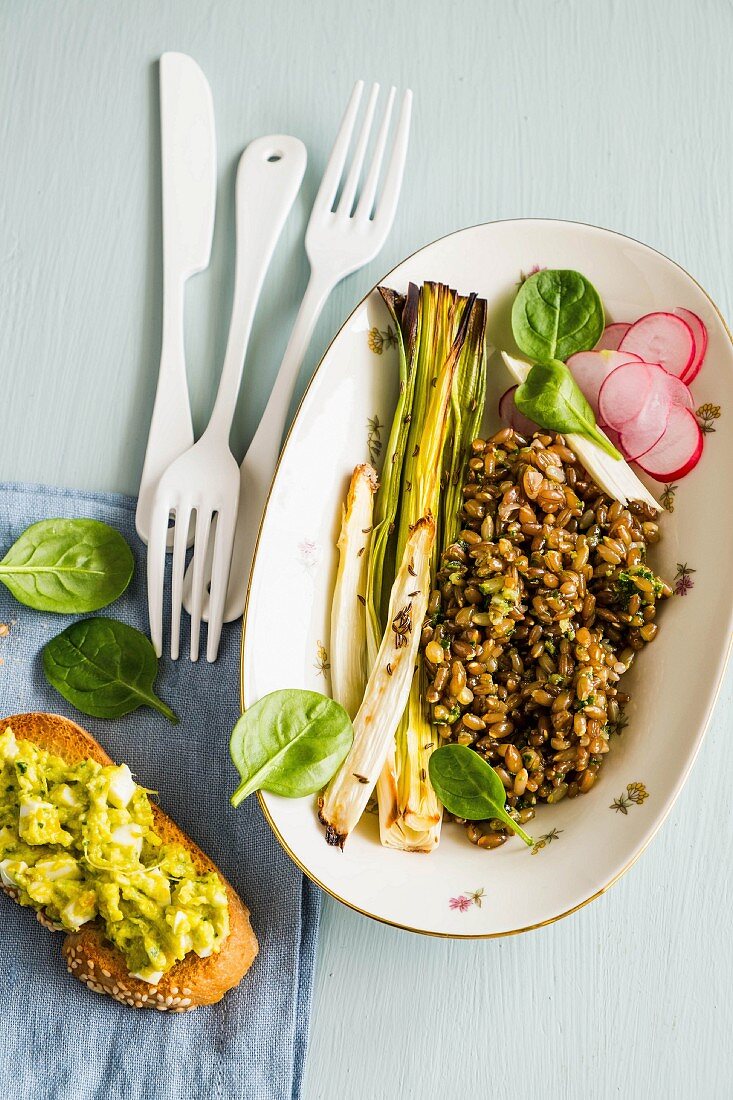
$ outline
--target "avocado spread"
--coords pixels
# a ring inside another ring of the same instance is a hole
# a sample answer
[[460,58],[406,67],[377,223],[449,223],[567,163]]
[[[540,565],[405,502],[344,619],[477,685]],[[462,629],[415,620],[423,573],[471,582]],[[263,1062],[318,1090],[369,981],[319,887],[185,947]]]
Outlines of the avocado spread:
[[128,766],[102,766],[91,759],[71,765],[26,740],[17,741],[10,727],[0,734],[0,875],[3,883],[15,891],[21,904],[43,911],[51,921],[72,932],[94,918],[102,921],[107,938],[122,952],[131,974],[153,984],[191,950],[202,958],[218,951],[229,930],[228,898],[223,882],[215,872],[198,874],[188,851],[180,844],[164,843],[155,832],[148,792],[134,782]]

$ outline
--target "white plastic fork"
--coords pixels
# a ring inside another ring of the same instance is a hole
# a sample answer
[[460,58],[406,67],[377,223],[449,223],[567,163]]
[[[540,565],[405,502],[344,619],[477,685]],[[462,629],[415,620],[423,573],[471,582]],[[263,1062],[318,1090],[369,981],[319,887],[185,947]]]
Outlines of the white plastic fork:
[[[376,196],[388,141],[396,88],[390,89],[366,177],[359,189],[379,92],[379,84],[372,85],[350,166],[337,202],[337,192],[342,181],[364,87],[363,80],[354,86],[314,204],[304,241],[311,268],[310,279],[264,414],[240,469],[239,509],[224,616],[225,622],[233,621],[243,614],[250,569],[261,518],[280,451],[281,442],[297,378],[316,323],[332,290],[340,281],[372,260],[383,246],[393,224],[403,178],[410,129],[412,94],[408,89],[404,94],[380,193]],[[184,606],[193,613],[201,543],[197,537],[194,558],[188,570],[184,590]],[[210,546],[204,574],[210,576],[213,558]],[[205,597],[204,618],[211,614]]]
[[209,578],[204,576],[205,553],[211,535],[212,553],[207,660],[214,661],[218,652],[237,515],[239,492],[239,470],[228,444],[252,322],[262,285],[276,243],[302,181],[306,164],[306,150],[302,143],[293,137],[273,136],[254,140],[240,157],[236,181],[236,264],[232,314],[221,380],[209,423],[200,440],[176,459],[163,474],[154,493],[147,561],[148,597],[151,639],[159,657],[163,649],[163,601],[169,516],[175,515],[171,592],[172,597],[170,649],[172,659],[178,659],[180,648],[180,624],[186,549],[190,522],[195,512],[195,543],[204,553],[199,554],[193,571],[190,652],[192,661],[198,660],[202,605]]

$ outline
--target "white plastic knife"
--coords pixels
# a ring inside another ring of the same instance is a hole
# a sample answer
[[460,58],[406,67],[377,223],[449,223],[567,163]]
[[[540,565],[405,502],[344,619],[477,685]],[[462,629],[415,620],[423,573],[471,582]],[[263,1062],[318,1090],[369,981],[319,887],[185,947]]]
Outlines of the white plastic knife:
[[216,196],[216,152],[213,102],[210,87],[200,67],[188,56],[174,51],[162,54],[159,62],[161,125],[163,251],[163,334],[158,383],[138,499],[136,525],[140,539],[148,543],[153,495],[160,477],[170,464],[194,443],[185,362],[183,315],[185,282],[209,265],[213,234]]

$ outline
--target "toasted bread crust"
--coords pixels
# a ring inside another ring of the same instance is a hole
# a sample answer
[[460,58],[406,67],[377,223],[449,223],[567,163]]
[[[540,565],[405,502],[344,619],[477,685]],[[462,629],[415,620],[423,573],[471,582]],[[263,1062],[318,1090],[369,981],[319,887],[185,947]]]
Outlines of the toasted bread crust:
[[[238,984],[251,965],[258,952],[258,942],[249,922],[249,911],[215,865],[163,811],[152,803],[156,831],[163,841],[182,844],[189,853],[198,872],[216,871],[224,883],[229,901],[230,932],[219,951],[206,959],[190,953],[165,974],[157,986],[130,976],[122,953],[105,938],[101,924],[96,921],[83,926],[78,933],[67,933],[62,949],[69,971],[96,993],[105,993],[130,1006],[182,1012],[199,1006],[218,1002],[226,992]],[[40,713],[14,715],[0,721],[0,730],[11,726],[18,740],[27,740],[73,764],[90,758],[105,766],[114,763],[93,737],[79,726],[62,716]],[[50,927],[42,914],[38,914],[40,921]]]

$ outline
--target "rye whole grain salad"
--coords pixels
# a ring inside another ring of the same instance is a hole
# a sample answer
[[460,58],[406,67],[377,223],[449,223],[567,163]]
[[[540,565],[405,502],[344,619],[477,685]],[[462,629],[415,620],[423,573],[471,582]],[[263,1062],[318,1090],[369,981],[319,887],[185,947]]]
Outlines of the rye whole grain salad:
[[327,842],[342,847],[366,810],[377,811],[383,846],[427,854],[439,844],[443,825],[464,828],[469,841],[487,850],[515,837],[531,846],[530,823],[543,807],[593,792],[629,701],[623,677],[663,625],[663,605],[672,589],[653,567],[661,508],[634,468],[665,484],[686,476],[702,457],[703,439],[689,387],[704,363],[708,335],[700,318],[684,309],[652,313],[631,321],[607,323],[600,295],[586,277],[571,270],[540,270],[522,283],[512,306],[513,350],[501,355],[512,384],[499,400],[499,430],[483,430],[498,410],[486,408],[490,318],[486,301],[437,283],[411,284],[404,295],[379,288],[397,334],[400,376],[397,403],[380,471],[366,463],[355,468],[342,506],[330,644],[332,698],[301,689],[275,692],[247,711],[232,735],[232,755],[242,779],[234,804],[257,788],[288,796],[314,795]]

